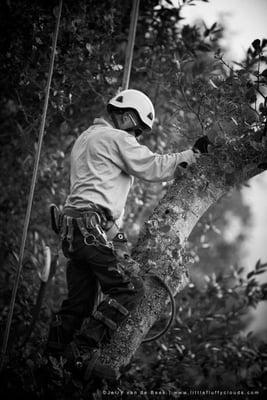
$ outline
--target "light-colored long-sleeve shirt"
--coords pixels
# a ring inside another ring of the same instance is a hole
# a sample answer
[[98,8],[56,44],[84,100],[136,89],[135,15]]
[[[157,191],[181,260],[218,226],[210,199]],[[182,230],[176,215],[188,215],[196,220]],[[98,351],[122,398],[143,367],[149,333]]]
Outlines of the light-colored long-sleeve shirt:
[[71,153],[70,194],[67,199],[66,205],[77,208],[83,208],[88,206],[88,201],[93,202],[107,209],[114,219],[118,219],[121,215],[124,209],[128,194],[133,181],[133,176],[137,177],[150,182],[173,180],[176,167],[182,162],[188,162],[192,161],[192,149],[179,153],[168,154],[162,155],[153,153],[146,146],[139,144],[135,137],[129,133],[115,128],[102,118],[97,118],[92,126],[82,133],[76,141]]

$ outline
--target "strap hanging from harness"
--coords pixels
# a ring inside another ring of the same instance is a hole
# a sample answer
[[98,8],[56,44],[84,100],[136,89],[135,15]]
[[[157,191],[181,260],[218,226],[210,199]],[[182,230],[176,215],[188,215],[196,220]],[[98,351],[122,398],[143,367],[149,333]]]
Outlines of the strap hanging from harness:
[[63,240],[67,233],[67,218],[62,217],[62,221],[60,229],[60,236],[61,240]]
[[60,232],[60,219],[61,215],[59,210],[57,206],[55,204],[51,204],[49,208],[50,210],[51,224],[53,231],[57,234],[61,233]]
[[90,206],[85,209],[77,209],[69,207],[64,207],[62,214],[54,203],[50,205],[51,224],[52,228],[56,234],[60,235],[61,240],[67,239],[69,246],[69,252],[73,251],[73,237],[75,226],[77,226],[84,239],[84,243],[89,246],[92,245],[101,244],[105,246],[113,247],[110,241],[119,242],[128,242],[124,235],[125,234],[119,232],[119,228],[116,223],[107,216],[105,210],[101,209],[101,207],[95,204],[90,202]]
[[73,243],[72,245],[73,239],[73,230],[74,232],[73,225],[73,219],[71,217],[67,216],[66,218],[67,222],[67,235],[66,237],[69,244],[69,251],[73,251]]
[[[109,306],[113,308],[119,312],[119,313],[125,317],[129,316],[129,312],[127,308],[126,308],[115,299],[107,297],[105,301],[104,302]],[[93,315],[94,318],[100,321],[105,325],[112,330],[116,330],[117,328],[117,323],[112,320],[106,316],[101,312],[97,310],[96,310],[94,314]]]
[[95,319],[100,321],[109,328],[114,331],[117,329],[117,324],[112,320],[105,316],[102,312],[98,311],[94,311],[96,312],[93,315],[93,316]]
[[87,226],[89,229],[89,217],[87,216],[85,217],[86,223],[85,225],[82,217],[77,218],[76,221],[79,229],[84,238],[86,238],[91,235],[90,234],[87,229]]
[[[92,221],[92,217],[90,218],[87,214],[85,217],[85,223],[84,220],[82,217],[77,218],[76,221],[79,229],[84,239],[84,242],[87,246],[95,243],[96,239],[94,235],[87,230],[88,227],[88,229],[92,228],[93,225],[91,221]],[[89,237],[91,240],[91,242],[88,241]]]
[[116,300],[111,298],[109,298],[107,302],[109,306],[110,305],[111,306],[120,312],[122,315],[127,316],[129,315],[129,311],[121,304]]

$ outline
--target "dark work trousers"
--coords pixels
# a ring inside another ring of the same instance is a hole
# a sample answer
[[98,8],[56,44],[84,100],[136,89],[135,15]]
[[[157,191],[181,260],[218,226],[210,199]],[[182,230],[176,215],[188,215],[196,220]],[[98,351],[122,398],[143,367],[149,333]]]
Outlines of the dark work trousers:
[[[104,295],[108,295],[108,299],[114,299],[123,306],[130,312],[134,309],[144,293],[143,281],[139,278],[129,276],[118,262],[112,249],[102,245],[85,245],[81,234],[76,226],[74,230],[73,251],[68,250],[69,246],[66,240],[63,241],[63,249],[64,255],[68,257],[67,272],[68,298],[63,301],[61,309],[56,317],[60,319],[60,337],[56,339],[64,346],[71,341],[74,333],[78,343],[94,347],[105,339],[109,339],[113,331],[104,323],[94,318],[92,314],[97,299],[99,283]],[[98,305],[97,310],[117,324],[121,323],[125,317],[120,311],[109,304],[108,300],[104,300]],[[51,328],[48,342],[54,342],[53,328]]]

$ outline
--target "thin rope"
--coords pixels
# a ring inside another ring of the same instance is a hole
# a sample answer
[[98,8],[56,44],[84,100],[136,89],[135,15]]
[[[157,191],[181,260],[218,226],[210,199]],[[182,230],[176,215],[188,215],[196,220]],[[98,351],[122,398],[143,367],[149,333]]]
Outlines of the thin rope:
[[133,0],[132,8],[131,13],[131,19],[129,33],[128,38],[128,42],[126,52],[125,65],[122,84],[122,88],[123,90],[128,89],[129,85],[131,71],[133,55],[133,51],[134,47],[136,32],[137,23],[139,11],[139,6],[140,0]]
[[24,253],[30,219],[33,200],[34,192],[36,184],[41,151],[43,141],[45,126],[50,90],[54,66],[55,56],[61,16],[63,0],[60,0],[59,5],[57,18],[55,31],[53,39],[51,56],[48,77],[46,88],[45,100],[44,103],[42,117],[39,133],[37,149],[34,163],[34,167],[30,190],[29,194],[26,214],[23,229],[21,245],[19,255],[17,271],[13,288],[8,316],[4,334],[3,342],[1,350],[0,371],[2,370],[5,361],[5,357],[10,333],[10,329],[14,311],[15,301],[19,283],[20,275],[22,270]]

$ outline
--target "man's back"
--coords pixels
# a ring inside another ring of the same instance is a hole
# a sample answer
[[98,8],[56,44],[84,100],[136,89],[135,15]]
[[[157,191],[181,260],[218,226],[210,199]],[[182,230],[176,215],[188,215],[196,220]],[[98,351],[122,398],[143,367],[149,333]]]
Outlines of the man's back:
[[66,203],[66,205],[81,208],[86,207],[89,201],[96,203],[110,211],[114,219],[119,218],[123,210],[133,178],[125,172],[117,165],[119,156],[118,149],[116,145],[117,136],[124,135],[129,135],[128,133],[115,129],[105,121],[101,119],[97,119],[93,125],[79,136],[74,145],[71,155],[71,191]]

